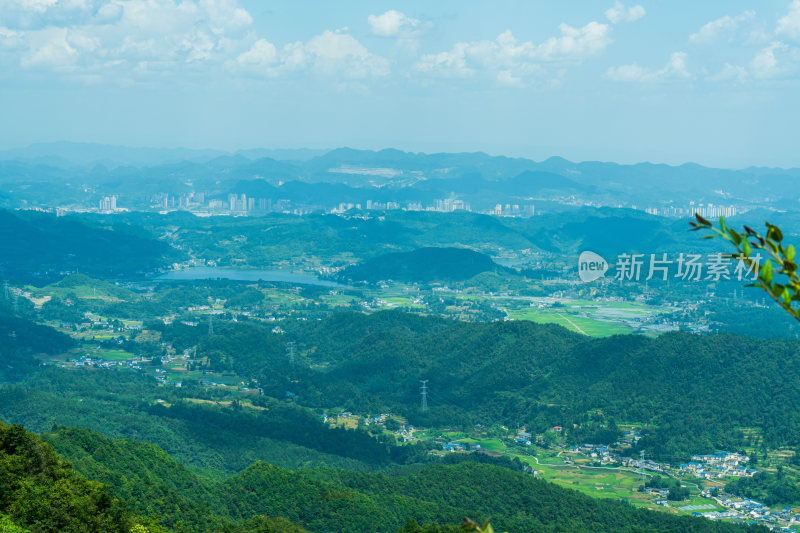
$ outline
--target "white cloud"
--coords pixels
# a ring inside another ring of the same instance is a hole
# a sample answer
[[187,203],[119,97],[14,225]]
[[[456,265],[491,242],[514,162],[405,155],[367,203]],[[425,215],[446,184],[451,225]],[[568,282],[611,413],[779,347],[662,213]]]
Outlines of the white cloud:
[[16,4],[19,8],[42,13],[56,4],[59,0],[9,0],[7,3],[13,6]]
[[381,76],[388,74],[389,69],[387,60],[371,53],[358,41],[350,35],[339,31],[334,32],[328,30],[311,39],[304,47],[313,69],[317,71],[330,74],[338,71],[343,72],[347,77],[361,78],[373,75]]
[[77,72],[100,72],[112,68],[128,73],[147,72],[192,63],[223,62],[225,49],[232,39],[244,40],[252,20],[248,12],[237,6],[235,0],[107,0],[64,0],[56,3],[43,0],[0,0],[12,3],[19,14],[25,11],[25,16],[13,20],[20,26],[15,30],[16,54],[20,65],[26,68],[50,68],[58,71]]
[[536,47],[533,55],[540,59],[548,61],[557,60],[567,60],[571,59],[580,60],[599,54],[613,41],[610,35],[610,25],[595,22],[591,22],[580,28],[575,28],[563,23],[559,26],[561,37],[552,37]]
[[389,72],[389,63],[386,59],[371,53],[357,40],[343,30],[335,31],[328,30],[306,42],[296,42],[285,45],[279,52],[272,43],[260,38],[249,49],[238,56],[234,64],[229,64],[232,68],[246,71],[252,74],[275,77],[285,73],[307,71],[327,75],[352,79],[360,79],[375,76],[386,76]]
[[200,9],[206,13],[208,25],[215,34],[239,30],[249,27],[253,21],[252,17],[247,10],[238,7],[236,0],[200,0],[199,5]]
[[499,83],[505,85],[524,85],[524,78],[535,75],[540,76],[546,72],[545,65],[549,64],[578,62],[602,52],[612,42],[609,25],[591,22],[580,29],[564,24],[560,25],[561,35],[537,44],[531,41],[519,42],[509,29],[502,33],[493,41],[487,40],[455,43],[450,50],[421,56],[415,66],[416,71],[438,75],[456,77],[470,77],[484,71]]
[[789,78],[796,75],[800,64],[800,50],[779,41],[775,41],[757,51],[746,65],[734,65],[727,63],[720,72],[708,77],[712,81],[727,81],[734,80],[739,83],[780,78]]
[[789,11],[785,16],[779,19],[777,25],[775,33],[780,36],[783,36],[789,39],[796,40],[800,40],[800,0],[793,0],[789,6]]
[[612,24],[616,24],[620,22],[633,22],[642,18],[646,13],[645,9],[640,4],[627,9],[619,0],[617,0],[612,7],[605,11],[605,16]]
[[[789,78],[796,77],[800,66],[800,47],[790,41],[800,40],[800,0],[792,0],[785,15],[779,18],[774,31],[767,30],[764,24],[752,24],[745,38],[736,40],[744,45],[751,55],[749,61],[745,59],[739,64],[726,63],[720,71],[707,77],[710,81],[725,82],[734,81],[741,83],[780,78]],[[725,16],[708,23],[689,38],[695,42],[712,43],[727,34],[731,41],[733,32],[738,30],[742,23],[755,17],[755,11],[747,11],[735,17]]]
[[654,83],[690,78],[691,76],[687,68],[687,54],[683,52],[674,52],[670,57],[666,65],[661,69],[657,70],[653,70],[641,67],[634,63],[630,65],[609,68],[604,76],[608,79],[620,82],[631,82]]
[[78,54],[77,50],[70,46],[67,40],[67,30],[60,30],[53,32],[47,32],[52,34],[31,53],[22,59],[25,66],[38,66],[40,65],[52,67],[59,70],[64,70],[71,69]]
[[385,37],[396,37],[407,34],[416,30],[421,24],[420,20],[408,16],[396,10],[389,10],[380,15],[368,15],[368,21],[372,33],[378,36]]
[[91,20],[95,14],[108,0],[0,0],[0,10],[3,22],[7,27],[30,29],[41,29],[51,25],[60,26],[82,24]]
[[690,41],[697,43],[713,43],[723,34],[731,34],[739,27],[741,23],[755,18],[755,11],[746,11],[741,14],[734,17],[727,15],[714,20],[707,23],[703,26],[695,33],[690,36]]
[[0,49],[14,50],[21,45],[23,36],[19,32],[0,25]]
[[9,24],[0,27],[0,59],[9,64],[15,62],[24,69],[45,69],[68,74],[77,79],[87,79],[91,76],[120,79],[126,82],[154,75],[177,75],[199,71],[194,65],[248,75],[273,76],[295,72],[311,72],[347,79],[358,79],[389,74],[388,60],[371,53],[345,30],[326,31],[305,42],[290,43],[281,47],[256,34],[252,27],[253,17],[234,0],[31,0],[0,0],[0,5],[13,7],[15,15]]
[[749,65],[749,70],[755,78],[770,78],[779,75],[783,70],[775,53],[789,49],[786,45],[780,42],[775,42],[760,50],[751,61]]
[[530,59],[535,46],[529,42],[518,44],[510,30],[506,30],[493,41],[460,42],[455,44],[451,50],[422,56],[416,67],[419,71],[459,76],[471,76],[481,69],[497,72],[503,70],[502,78],[507,79],[513,78],[512,71],[520,71],[530,67],[531,63]]
[[417,69],[423,72],[438,72],[463,76],[475,74],[475,69],[468,67],[467,58],[475,44],[462,42],[456,43],[450,51],[423,55],[416,65]]
[[517,77],[513,75],[512,71],[508,70],[502,70],[497,73],[497,81],[500,85],[513,86],[523,86],[524,84],[521,78]]
[[249,68],[264,68],[272,66],[277,61],[278,55],[276,47],[271,43],[263,39],[259,39],[253,44],[251,48],[237,57],[236,62],[241,66]]
[[745,83],[749,78],[748,70],[744,67],[739,65],[733,65],[729,63],[725,63],[725,64],[721,71],[709,77],[710,81],[723,82],[735,81],[739,83]]

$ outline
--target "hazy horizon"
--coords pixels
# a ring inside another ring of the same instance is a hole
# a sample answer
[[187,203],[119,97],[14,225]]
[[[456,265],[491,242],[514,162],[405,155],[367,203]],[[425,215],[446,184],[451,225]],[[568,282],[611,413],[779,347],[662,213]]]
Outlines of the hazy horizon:
[[0,109],[6,126],[0,134],[2,147],[63,140],[133,146],[245,149],[255,146],[326,148],[345,145],[361,149],[395,148],[415,152],[483,152],[540,160],[555,155],[574,161],[658,162],[677,165],[686,162],[725,168],[800,166],[800,156],[793,143],[800,106],[794,97],[800,74],[800,0],[753,3],[739,1],[713,5],[684,2],[576,2],[567,6],[548,3],[508,1],[493,5],[454,2],[350,3],[343,5],[279,2],[268,5],[253,0],[40,2],[0,1]]
[[[635,160],[627,161],[604,159],[572,159],[559,154],[553,154],[542,157],[534,157],[504,153],[497,153],[485,150],[435,151],[409,150],[391,146],[376,148],[363,148],[345,145],[319,148],[307,146],[288,147],[280,146],[255,146],[227,149],[203,146],[195,147],[180,145],[158,146],[110,144],[85,141],[73,141],[60,140],[56,141],[38,142],[21,145],[0,145],[0,160],[10,152],[23,152],[31,148],[64,145],[131,150],[177,152],[219,153],[213,157],[243,155],[250,152],[316,152],[320,155],[340,149],[348,149],[360,151],[379,152],[386,150],[396,150],[404,153],[429,155],[446,154],[460,154],[481,153],[491,157],[505,157],[515,159],[524,159],[539,163],[552,159],[562,159],[575,164],[595,162],[631,166],[643,164],[664,165],[671,167],[678,167],[686,165],[697,165],[712,169],[731,170],[735,171],[756,168],[783,170],[794,170],[800,168],[800,163],[796,166],[762,165],[732,166],[721,166],[705,164],[695,161],[667,162],[655,160]],[[54,152],[33,156],[11,155],[11,159],[30,159],[42,157],[62,157]],[[288,160],[292,158],[268,155],[264,156],[279,160]],[[299,159],[310,159],[314,155]]]

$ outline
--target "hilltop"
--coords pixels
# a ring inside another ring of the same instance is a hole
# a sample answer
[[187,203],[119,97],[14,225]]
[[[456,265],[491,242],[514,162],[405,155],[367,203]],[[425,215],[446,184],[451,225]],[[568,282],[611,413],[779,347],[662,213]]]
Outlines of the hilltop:
[[427,247],[407,252],[399,252],[382,255],[352,266],[339,273],[338,279],[344,282],[357,282],[376,283],[380,281],[392,280],[416,283],[426,283],[463,281],[484,272],[507,271],[486,255],[464,248],[452,248]]

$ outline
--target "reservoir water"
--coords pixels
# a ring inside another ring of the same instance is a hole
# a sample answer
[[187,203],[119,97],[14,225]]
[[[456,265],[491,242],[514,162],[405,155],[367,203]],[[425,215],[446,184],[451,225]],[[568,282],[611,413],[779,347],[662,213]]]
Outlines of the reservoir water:
[[320,279],[313,275],[301,274],[277,270],[262,270],[209,267],[192,267],[187,269],[171,271],[156,277],[156,281],[184,281],[214,279],[226,279],[236,281],[261,281],[337,287],[342,285],[332,281]]

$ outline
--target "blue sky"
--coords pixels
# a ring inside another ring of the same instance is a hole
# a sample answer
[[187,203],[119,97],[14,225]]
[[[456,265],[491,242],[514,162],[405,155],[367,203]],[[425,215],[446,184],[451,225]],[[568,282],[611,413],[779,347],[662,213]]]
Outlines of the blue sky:
[[415,151],[480,151],[541,159],[555,154],[574,160],[694,162],[724,167],[800,165],[796,140],[800,113],[800,0],[769,2],[714,1],[568,2],[512,1],[360,2],[221,0],[0,0],[0,147],[16,147],[35,142],[65,140],[141,146],[211,148],[397,148]]

